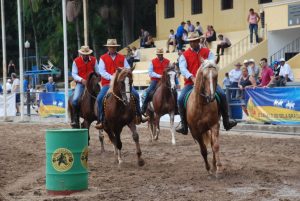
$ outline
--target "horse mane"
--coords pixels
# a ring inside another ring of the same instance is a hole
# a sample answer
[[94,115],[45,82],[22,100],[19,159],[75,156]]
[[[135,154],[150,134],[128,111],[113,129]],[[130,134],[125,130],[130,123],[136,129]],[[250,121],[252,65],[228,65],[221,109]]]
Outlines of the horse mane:
[[114,75],[113,75],[110,83],[109,92],[112,92],[119,78],[120,77],[121,77],[126,73],[131,74],[132,76],[132,72],[129,70],[125,68],[121,69],[122,70],[118,69],[117,69]]
[[92,81],[92,77],[94,77],[92,76],[99,77],[97,73],[96,72],[92,72],[88,75],[87,82],[87,86],[86,84],[87,87],[91,86],[92,82],[91,84]]

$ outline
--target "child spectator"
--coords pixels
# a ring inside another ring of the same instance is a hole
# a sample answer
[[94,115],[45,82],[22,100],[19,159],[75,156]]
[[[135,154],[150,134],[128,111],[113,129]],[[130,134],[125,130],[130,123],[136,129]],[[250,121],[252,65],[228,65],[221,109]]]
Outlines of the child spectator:
[[171,45],[173,48],[172,52],[175,52],[176,46],[176,41],[174,31],[172,28],[170,31],[170,33],[167,43],[167,49],[166,53],[169,53],[169,46]]
[[53,77],[49,77],[48,80],[48,81],[45,85],[46,92],[55,92],[56,90],[56,85],[54,81],[53,82]]

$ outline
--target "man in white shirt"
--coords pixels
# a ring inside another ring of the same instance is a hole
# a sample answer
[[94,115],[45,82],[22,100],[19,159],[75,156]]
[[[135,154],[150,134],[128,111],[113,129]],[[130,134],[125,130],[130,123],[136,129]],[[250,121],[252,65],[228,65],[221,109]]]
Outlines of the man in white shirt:
[[173,51],[171,52],[175,52],[176,46],[176,40],[175,36],[174,31],[172,28],[170,31],[169,39],[168,37],[167,44],[167,49],[166,53],[169,53],[169,46],[171,45],[173,47]]
[[218,56],[221,48],[221,55],[224,55],[224,49],[230,47],[231,45],[231,43],[229,39],[221,34],[219,34],[218,37],[221,42],[217,45],[217,54]]
[[286,63],[284,58],[281,58],[280,61],[280,71],[279,76],[285,79],[286,82],[293,82],[294,80],[294,76],[292,71],[290,65]]
[[133,56],[133,62],[139,62],[141,57],[141,54],[139,49],[137,49],[134,45],[132,48],[132,54],[133,52],[132,58]]
[[[242,74],[242,72],[240,68],[241,68],[242,64],[239,62],[235,64],[235,66],[236,68],[231,70],[229,73],[229,80],[230,78],[231,85],[230,87],[234,88],[238,88],[238,83]],[[231,96],[232,98],[236,98],[236,91],[238,90],[232,90]]]
[[12,88],[11,79],[8,79],[6,85],[6,89],[7,93],[11,93]]
[[13,81],[12,88],[12,92],[15,93],[16,93],[16,106],[17,114],[19,113],[19,109],[20,97],[20,80],[18,79],[16,74],[14,72],[13,74],[12,72],[11,77]]

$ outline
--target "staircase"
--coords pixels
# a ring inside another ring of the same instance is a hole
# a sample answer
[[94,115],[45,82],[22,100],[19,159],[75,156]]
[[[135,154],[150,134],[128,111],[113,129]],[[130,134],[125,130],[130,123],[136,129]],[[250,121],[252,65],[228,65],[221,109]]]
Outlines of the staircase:
[[285,58],[286,62],[287,61],[296,55],[300,52],[300,37],[299,37],[285,46],[281,49],[272,55],[270,57],[270,62],[273,63],[275,61],[279,61],[281,57],[282,58]]

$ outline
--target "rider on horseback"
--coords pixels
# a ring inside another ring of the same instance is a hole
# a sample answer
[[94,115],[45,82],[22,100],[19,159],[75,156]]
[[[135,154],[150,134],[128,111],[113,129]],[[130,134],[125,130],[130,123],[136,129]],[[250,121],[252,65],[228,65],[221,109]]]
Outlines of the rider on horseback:
[[97,66],[97,62],[95,57],[90,55],[93,51],[87,46],[82,46],[78,51],[80,55],[76,58],[74,60],[72,66],[72,76],[76,83],[74,94],[72,101],[73,111],[73,116],[72,120],[71,125],[74,128],[79,128],[79,100],[85,88],[86,82],[87,82],[87,78],[90,73],[95,72]]
[[[98,68],[99,72],[102,77],[101,82],[102,87],[100,92],[97,97],[98,109],[98,122],[95,127],[97,129],[103,129],[104,114],[103,107],[103,100],[109,88],[110,82],[114,73],[116,72],[117,68],[122,68],[124,67],[130,69],[130,67],[125,57],[122,55],[116,52],[117,47],[121,45],[117,44],[117,40],[115,39],[108,39],[106,45],[103,45],[108,48],[108,52],[101,56],[99,61]],[[134,105],[136,105],[137,115],[139,117],[139,121],[143,121],[140,109],[139,100],[139,95],[136,90],[132,87],[132,93],[135,98],[137,104]]]
[[142,107],[142,113],[145,114],[146,112],[148,103],[151,101],[151,97],[150,94],[152,94],[156,88],[158,82],[162,77],[162,75],[165,69],[170,66],[170,61],[167,59],[163,57],[163,50],[162,48],[156,50],[157,58],[153,59],[149,67],[148,72],[149,70],[149,75],[151,79],[151,81],[150,85],[146,90],[144,101]]
[[[201,58],[210,60],[215,61],[215,57],[213,53],[207,48],[200,46],[200,38],[201,38],[197,32],[193,32],[188,38],[191,47],[182,54],[179,59],[179,65],[181,73],[185,79],[185,85],[181,92],[178,100],[180,117],[181,117],[181,126],[175,130],[182,134],[187,135],[188,131],[186,116],[186,110],[184,104],[186,96],[193,88],[197,71],[201,65]],[[223,120],[224,129],[229,130],[237,124],[235,121],[229,119],[228,110],[228,105],[225,94],[218,84],[216,91],[220,98],[220,102],[219,104],[220,110]]]

